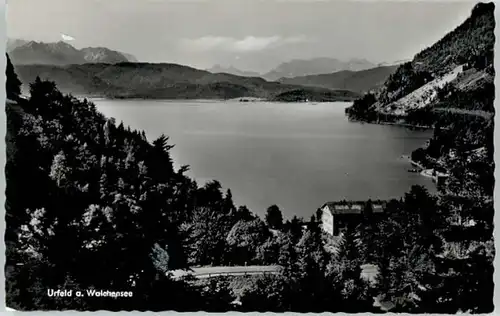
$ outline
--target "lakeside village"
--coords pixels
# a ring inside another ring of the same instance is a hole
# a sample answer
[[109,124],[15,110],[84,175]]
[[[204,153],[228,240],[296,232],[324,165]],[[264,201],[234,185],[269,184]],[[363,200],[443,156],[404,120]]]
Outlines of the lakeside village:
[[[407,172],[418,173],[423,176],[431,178],[438,188],[442,186],[445,182],[449,175],[446,170],[445,163],[441,160],[434,160],[433,163],[434,166],[430,168],[427,168],[421,164],[413,160],[408,156],[402,156],[402,158],[406,159],[416,168],[410,169],[409,168]],[[452,152],[450,159],[454,157]],[[427,141],[426,146],[429,142]]]

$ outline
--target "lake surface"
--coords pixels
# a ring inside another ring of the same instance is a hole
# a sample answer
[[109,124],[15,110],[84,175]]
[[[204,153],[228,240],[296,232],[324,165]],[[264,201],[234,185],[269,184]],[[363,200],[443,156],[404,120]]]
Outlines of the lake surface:
[[341,199],[384,199],[394,197],[399,198],[414,184],[425,185],[432,193],[437,190],[430,179],[407,171],[411,166],[402,156],[423,145],[431,135],[433,131],[412,131],[402,127],[364,124],[348,122],[343,110],[350,103],[293,103],[192,101],[93,100],[99,110],[109,117],[113,117],[134,129],[144,130],[150,142],[163,133],[168,136],[175,146],[171,151],[176,167],[186,164],[192,166],[189,174],[200,184],[212,179],[218,179],[225,188],[230,188],[236,205],[246,205],[253,211],[262,216],[270,205],[277,204],[283,211],[285,217],[301,216],[307,219],[325,202]]

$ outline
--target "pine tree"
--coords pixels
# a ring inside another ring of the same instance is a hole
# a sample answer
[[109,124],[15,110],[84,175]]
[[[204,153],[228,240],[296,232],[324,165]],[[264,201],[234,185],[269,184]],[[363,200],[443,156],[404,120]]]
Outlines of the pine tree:
[[266,222],[270,228],[275,229],[281,229],[281,228],[283,224],[283,219],[281,211],[277,205],[271,205],[267,210],[265,220],[266,218]]
[[224,202],[223,211],[225,214],[229,214],[234,215],[235,211],[236,213],[236,208],[233,201],[232,197],[232,193],[230,189],[227,189],[226,194],[224,198]]
[[11,62],[10,58],[8,54],[6,54],[7,63],[6,68],[6,88],[7,98],[11,99],[12,100],[17,100],[21,93],[21,82],[18,78],[17,74],[15,73],[14,68]]
[[67,161],[66,156],[63,151],[60,151],[54,158],[49,176],[53,180],[55,181],[58,187],[64,188],[68,183],[68,177],[71,170],[69,166],[67,165]]

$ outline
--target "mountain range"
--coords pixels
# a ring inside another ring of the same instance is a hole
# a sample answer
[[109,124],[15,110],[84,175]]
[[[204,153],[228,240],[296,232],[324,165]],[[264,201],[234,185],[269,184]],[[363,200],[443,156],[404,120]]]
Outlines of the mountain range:
[[[215,98],[220,99],[250,97],[292,101],[310,100],[321,101],[351,100],[361,94],[380,85],[390,74],[394,67],[378,67],[368,70],[363,70],[375,65],[367,61],[354,59],[346,62],[331,58],[318,58],[307,60],[293,60],[282,64],[267,74],[262,75],[256,72],[240,70],[232,66],[226,67],[217,64],[208,71],[199,70],[191,67],[174,64],[159,64],[139,63],[134,56],[102,47],[90,47],[78,49],[65,42],[47,43],[14,39],[8,39],[7,50],[25,88],[38,76],[55,82],[62,91],[80,95],[102,96],[116,98],[164,98],[168,99]],[[286,78],[294,74],[300,74],[305,76]],[[273,82],[280,78],[279,82]]]
[[280,65],[271,72],[276,77],[283,72],[302,74],[307,74],[341,69],[346,73],[328,74],[332,79],[311,80],[299,78],[295,80],[277,82],[264,80],[259,73],[239,70],[234,67],[215,66],[208,71],[201,70],[182,65],[163,63],[159,64],[139,63],[134,56],[102,47],[91,47],[78,49],[65,42],[47,43],[14,39],[8,39],[7,50],[25,89],[38,77],[54,81],[62,91],[76,95],[97,96],[113,98],[143,98],[188,99],[198,98],[219,99],[241,98],[246,97],[263,98],[276,101],[351,101],[367,90],[377,85],[379,81],[388,76],[388,68],[380,67],[364,75],[356,73],[353,69],[363,69],[373,64],[363,60],[353,60],[345,62],[330,58],[319,58],[308,60],[294,60]]
[[370,62],[364,59],[352,59],[348,61],[342,61],[338,59],[325,57],[319,57],[321,58],[306,59],[295,59],[281,64],[269,72],[261,76],[267,80],[274,81],[283,78],[289,78],[301,76],[324,74],[342,71],[360,71],[376,67],[377,65]]
[[[305,87],[298,85],[282,84],[278,82],[269,82],[259,77],[245,77],[222,73],[214,74],[210,72],[176,64],[170,64],[128,63],[108,64],[52,65],[14,65],[24,89],[38,77],[55,82],[60,90],[75,95],[115,98],[182,99],[227,99],[247,97],[265,98],[281,102],[281,95],[288,101],[301,101],[305,99],[312,101],[349,101],[361,96],[357,93],[345,90],[334,90],[318,87]],[[283,93],[293,92],[292,96]]]
[[[9,38],[7,41],[7,51],[14,65],[28,65],[32,64],[47,65],[64,65],[94,63],[106,63],[113,64],[123,62],[139,62],[133,55],[109,49],[105,47],[89,47],[78,49],[66,42],[62,41],[54,43],[48,43]],[[212,73],[225,73],[239,76],[250,77],[261,77],[269,81],[275,81],[282,78],[287,78],[332,73],[342,71],[356,71],[365,70],[378,66],[364,59],[352,59],[348,61],[343,61],[333,58],[321,57],[310,59],[295,59],[281,64],[272,70],[263,74],[253,71],[245,71],[238,69],[234,66],[224,67],[220,65],[215,65],[211,68],[207,70]]]
[[352,71],[352,72],[364,70],[377,67],[377,65],[363,59],[352,59],[348,61],[342,61],[334,58],[322,57],[317,58],[307,59],[296,59],[281,63],[277,67],[266,73],[260,73],[252,71],[244,71],[232,66],[224,67],[218,64],[207,70],[213,73],[226,73],[240,76],[255,77],[261,77],[269,81],[275,81],[284,78],[289,78],[313,75],[326,74],[344,71]]
[[111,64],[123,62],[136,62],[137,60],[134,56],[102,47],[88,47],[81,49],[77,49],[68,43],[61,41],[54,43],[47,43],[23,40],[21,39],[9,39],[7,42],[7,51],[14,65],[40,64],[41,65],[65,65],[91,63],[109,63]]
[[7,40],[6,47],[6,51],[9,53],[16,48],[23,45],[27,44],[29,41],[21,39],[16,39],[8,38]]

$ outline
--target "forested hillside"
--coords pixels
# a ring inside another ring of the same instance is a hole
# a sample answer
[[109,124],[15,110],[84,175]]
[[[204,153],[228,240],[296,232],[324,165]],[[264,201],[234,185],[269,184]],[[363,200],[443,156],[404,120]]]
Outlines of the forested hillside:
[[222,66],[218,64],[206,70],[212,73],[223,73],[246,77],[261,77],[260,73],[251,71],[246,71],[240,70],[232,66],[226,67]]
[[484,66],[490,65],[493,61],[495,38],[494,32],[495,24],[494,10],[495,6],[493,2],[487,3],[479,3],[474,7],[470,16],[467,20],[445,36],[439,41],[430,47],[417,54],[412,62],[415,68],[419,71],[427,71],[433,73],[443,74],[457,66],[465,63],[480,64]]
[[[472,90],[483,89],[485,85],[492,84],[494,75],[493,56],[495,38],[494,33],[495,24],[493,3],[479,3],[473,9],[470,17],[463,23],[432,46],[417,54],[412,61],[402,65],[390,76],[382,87],[372,95],[368,95],[355,101],[348,114],[351,119],[366,121],[384,120],[397,121],[407,121],[406,113],[403,115],[397,114],[397,109],[407,113],[409,104],[402,107],[394,106],[395,102],[403,98],[421,87],[434,81],[448,74],[458,67],[462,67],[457,77],[449,83],[458,90],[463,90],[470,94]],[[441,101],[434,96],[442,95],[438,92],[443,88],[436,85],[429,94],[417,96],[425,107],[430,108]]]
[[[493,49],[495,38],[493,33],[495,25],[493,3],[475,5],[470,17],[465,22],[434,45],[416,55],[412,62],[402,65],[386,82],[380,90],[355,101],[352,107],[346,111],[350,119],[378,123],[391,122],[433,127],[435,133],[425,146],[412,152],[411,159],[433,174],[440,173],[446,176],[445,180],[440,186],[436,201],[438,209],[434,219],[426,219],[441,226],[432,233],[420,232],[429,236],[439,236],[440,245],[432,256],[433,272],[436,278],[430,292],[439,291],[443,296],[452,295],[447,303],[441,302],[434,312],[454,312],[451,306],[456,302],[458,310],[479,312],[479,306],[492,310],[491,300],[493,288],[493,260],[495,253],[493,242],[493,216],[494,162],[493,158],[494,104],[494,80]],[[457,77],[442,86],[435,86],[428,95],[419,95],[416,91],[446,74],[462,65]],[[469,292],[479,284],[483,284],[480,292]],[[410,101],[400,101],[412,94]],[[425,300],[419,295],[421,305]]]
[[341,71],[333,73],[315,75],[292,77],[294,78],[281,78],[278,82],[289,84],[296,84],[306,86],[313,86],[334,89],[343,89],[353,91],[360,93],[365,93],[378,88],[382,85],[392,73],[396,70],[397,66],[382,66],[366,70],[356,71]]
[[259,77],[244,77],[221,73],[212,74],[210,72],[176,64],[120,63],[115,65],[105,64],[92,64],[61,66],[39,65],[20,65],[15,67],[22,82],[26,85],[34,81],[37,76],[43,79],[48,79],[55,82],[61,91],[75,95],[115,98],[177,99],[228,99],[244,97],[272,98],[282,93],[298,89],[315,96],[318,101],[331,101],[331,99],[322,99],[322,95],[327,94],[335,100],[353,100],[358,97],[358,93],[347,91],[339,92],[324,88],[313,88],[269,82]]
[[343,101],[347,102],[352,101],[353,95],[352,91],[344,90],[334,90],[336,91],[326,90],[326,91],[319,88],[315,88],[305,89],[302,88],[298,89],[292,90],[277,94],[269,99],[270,101],[289,102],[334,102]]

